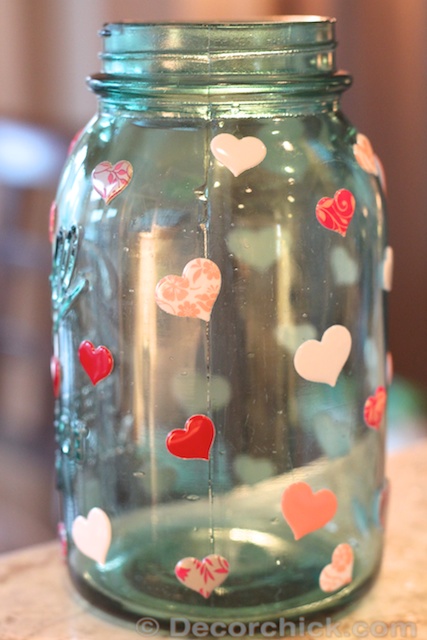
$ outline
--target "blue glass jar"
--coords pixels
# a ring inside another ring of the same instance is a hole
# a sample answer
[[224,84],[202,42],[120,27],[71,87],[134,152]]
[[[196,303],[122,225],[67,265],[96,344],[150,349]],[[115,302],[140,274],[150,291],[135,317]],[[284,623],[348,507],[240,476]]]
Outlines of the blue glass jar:
[[384,312],[386,224],[378,161],[368,140],[351,125],[340,110],[340,95],[351,83],[349,76],[335,70],[334,20],[314,17],[295,17],[273,22],[216,24],[108,24],[103,30],[102,72],[88,81],[99,100],[99,112],[82,131],[65,166],[57,194],[52,289],[54,324],[54,364],[57,393],[56,420],[58,486],[61,492],[70,572],[79,591],[98,606],[129,619],[149,615],[167,626],[172,618],[211,622],[287,620],[333,610],[352,601],[369,587],[380,563],[383,538],[384,446],[386,392]]

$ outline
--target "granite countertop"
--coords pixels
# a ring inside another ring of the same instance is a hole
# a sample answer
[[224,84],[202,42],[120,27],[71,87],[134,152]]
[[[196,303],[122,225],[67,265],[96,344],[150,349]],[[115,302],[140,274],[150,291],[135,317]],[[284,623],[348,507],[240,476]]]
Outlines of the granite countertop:
[[[341,637],[351,638],[404,637],[427,638],[427,441],[420,441],[413,446],[391,455],[388,460],[387,473],[391,483],[391,494],[384,561],[380,575],[372,590],[350,611],[338,620]],[[133,624],[126,626],[103,614],[96,612],[76,595],[69,581],[58,542],[47,544],[0,556],[0,640],[135,640],[142,636]],[[310,635],[296,636],[302,638],[325,637],[339,637],[333,629],[316,629]]]

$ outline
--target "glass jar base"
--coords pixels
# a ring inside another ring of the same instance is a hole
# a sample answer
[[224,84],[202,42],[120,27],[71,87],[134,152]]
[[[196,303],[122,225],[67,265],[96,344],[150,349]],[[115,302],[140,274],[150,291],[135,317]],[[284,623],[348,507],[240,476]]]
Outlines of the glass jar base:
[[[297,542],[247,529],[215,530],[215,548],[207,553],[205,547],[210,531],[199,529],[191,535],[185,530],[171,531],[154,545],[137,544],[134,536],[122,541],[120,547],[111,547],[104,567],[78,555],[72,558],[71,576],[79,592],[96,607],[127,620],[135,621],[144,616],[151,616],[164,628],[170,630],[170,620],[184,619],[191,622],[254,622],[273,621],[282,618],[293,620],[323,616],[346,606],[369,588],[377,572],[360,567],[351,584],[332,594],[323,593],[318,586],[320,572],[330,558],[330,542],[326,545],[320,537],[313,541]],[[225,582],[207,598],[181,584],[175,576],[176,549],[187,549],[189,556],[201,559],[210,553],[224,553],[233,568]]]

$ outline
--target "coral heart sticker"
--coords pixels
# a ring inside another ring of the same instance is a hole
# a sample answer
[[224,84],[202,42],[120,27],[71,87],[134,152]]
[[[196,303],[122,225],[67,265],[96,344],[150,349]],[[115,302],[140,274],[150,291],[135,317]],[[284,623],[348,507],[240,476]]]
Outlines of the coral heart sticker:
[[130,162],[124,160],[117,162],[114,166],[108,161],[102,162],[96,166],[92,173],[92,183],[95,190],[104,200],[108,204],[128,186],[133,176],[133,168]]
[[383,386],[379,386],[373,396],[368,397],[364,406],[364,419],[367,426],[376,430],[379,429],[385,412],[387,399],[387,394],[386,390]]
[[105,564],[106,559],[111,542],[112,532],[111,523],[108,516],[102,509],[95,507],[90,510],[87,519],[79,515],[74,521],[72,527],[72,537],[76,546],[81,553],[102,565]]
[[394,254],[392,247],[386,246],[384,253],[384,259],[382,265],[382,288],[389,293],[392,289],[393,274]]
[[250,136],[239,139],[231,134],[223,133],[216,136],[212,139],[210,147],[215,158],[228,169],[232,172],[235,177],[239,176],[243,172],[260,164],[266,156],[267,150],[264,144],[260,139]]
[[50,243],[53,244],[55,240],[56,234],[55,232],[57,219],[57,205],[55,200],[51,204],[49,215],[48,234]]
[[328,593],[333,592],[352,582],[352,578],[354,559],[354,555],[352,547],[346,543],[342,543],[336,547],[332,555],[332,563],[325,566],[322,571],[319,578],[319,585],[322,591]]
[[58,398],[60,394],[61,376],[61,372],[60,361],[54,354],[50,361],[50,369],[53,387],[54,398]]
[[330,521],[334,516],[338,507],[337,499],[334,493],[328,489],[323,489],[314,493],[309,485],[304,482],[299,482],[291,485],[283,492],[281,504],[282,512],[285,519],[292,531],[296,540],[322,527]]
[[209,597],[214,589],[222,584],[228,576],[229,570],[229,564],[225,558],[217,554],[213,554],[206,557],[201,561],[193,557],[188,557],[183,559],[178,562],[175,568],[175,574],[180,582],[192,590],[197,592],[205,598]]
[[333,198],[325,197],[320,200],[316,206],[316,217],[319,223],[324,227],[329,230],[336,232],[345,237],[349,225],[352,219],[355,210],[356,202],[352,193],[346,189],[341,189],[336,192]]
[[112,372],[114,364],[113,357],[108,348],[104,346],[95,347],[90,341],[86,340],[79,345],[78,355],[81,365],[88,375],[94,385],[108,376]]
[[206,415],[194,415],[187,420],[183,429],[177,429],[170,432],[166,439],[166,446],[170,453],[177,457],[187,459],[200,459],[209,460],[209,455],[215,434],[215,428],[213,423]]
[[356,142],[353,146],[353,151],[356,159],[360,167],[365,171],[378,176],[378,169],[376,161],[376,157],[369,139],[364,134],[358,133],[356,138]]
[[343,367],[349,356],[352,342],[351,335],[347,328],[341,325],[334,325],[327,329],[324,334],[321,341],[313,340],[309,340],[303,343],[297,350],[294,357],[294,366],[299,375],[308,381],[324,383],[334,387]]
[[161,309],[169,314],[184,317],[199,318],[209,322],[212,309],[221,288],[221,274],[217,265],[209,259],[197,258],[189,262],[185,267],[181,276],[173,275],[167,275],[158,282],[155,291],[155,301]]

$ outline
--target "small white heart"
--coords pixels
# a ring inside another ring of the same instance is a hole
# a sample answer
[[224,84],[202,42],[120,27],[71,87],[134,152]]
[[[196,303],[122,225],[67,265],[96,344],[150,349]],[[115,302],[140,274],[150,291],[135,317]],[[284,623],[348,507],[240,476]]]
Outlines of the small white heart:
[[324,334],[321,341],[313,340],[309,340],[303,343],[297,350],[294,357],[294,365],[296,370],[300,376],[309,381],[329,384],[333,388],[350,353],[352,341],[350,333],[347,328],[341,325],[334,325],[327,329]]
[[277,237],[275,229],[270,227],[255,229],[238,228],[231,230],[227,237],[227,245],[229,249],[236,257],[240,261],[261,273],[265,272],[278,259],[277,248]]
[[232,172],[235,177],[239,176],[243,172],[260,164],[266,156],[267,150],[263,142],[256,137],[250,136],[239,139],[231,134],[223,133],[214,137],[211,142],[211,150],[215,158],[222,164]]
[[394,257],[394,253],[392,247],[386,246],[384,254],[383,266],[382,277],[382,288],[389,293],[392,289],[393,273]]
[[111,523],[108,516],[102,509],[95,507],[90,510],[87,518],[79,515],[74,521],[72,527],[72,537],[76,546],[79,550],[83,554],[102,565],[105,564],[106,559],[111,542],[112,532]]

